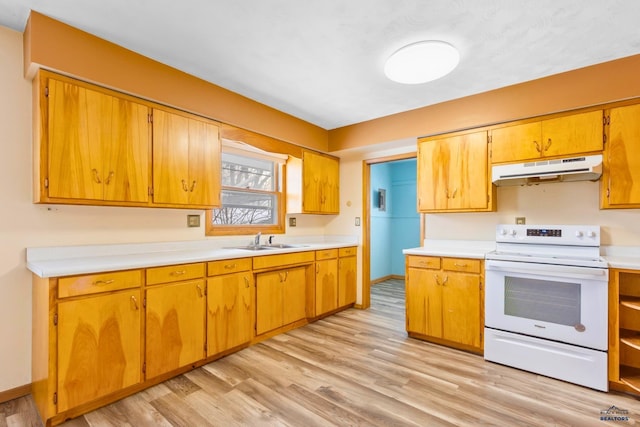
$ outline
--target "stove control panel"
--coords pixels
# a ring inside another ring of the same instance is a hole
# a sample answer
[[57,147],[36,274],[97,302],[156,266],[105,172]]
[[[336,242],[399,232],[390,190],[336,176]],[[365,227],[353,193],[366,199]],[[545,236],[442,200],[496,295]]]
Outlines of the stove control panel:
[[586,246],[600,246],[600,227],[591,225],[525,225],[504,224],[496,226],[496,242],[510,242],[519,243],[542,244]]

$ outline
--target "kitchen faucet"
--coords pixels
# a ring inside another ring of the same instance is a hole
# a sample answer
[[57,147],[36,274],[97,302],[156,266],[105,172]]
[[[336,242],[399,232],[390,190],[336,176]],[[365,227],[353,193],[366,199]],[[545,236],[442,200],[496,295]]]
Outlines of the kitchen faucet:
[[258,232],[254,238],[254,246],[259,246],[260,244],[261,232]]

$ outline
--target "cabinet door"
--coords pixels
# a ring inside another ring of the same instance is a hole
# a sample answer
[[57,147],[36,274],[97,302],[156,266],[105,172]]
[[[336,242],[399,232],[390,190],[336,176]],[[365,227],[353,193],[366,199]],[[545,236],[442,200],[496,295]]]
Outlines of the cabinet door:
[[149,288],[146,292],[146,379],[151,378],[201,360],[204,356],[205,318],[204,279],[174,284],[160,285]]
[[49,197],[58,198],[137,202],[148,202],[150,138],[148,118],[149,110],[146,106],[68,83],[49,79],[48,151]]
[[316,277],[315,314],[317,316],[335,310],[338,306],[338,259],[329,259],[327,260],[316,261]]
[[220,206],[221,180],[221,146],[219,140],[219,128],[214,124],[190,118],[189,123],[189,204],[205,206]]
[[189,204],[189,118],[157,109],[153,110],[153,199],[154,203],[178,204]]
[[436,279],[439,274],[439,270],[432,270],[413,268],[408,268],[408,279],[406,283],[407,331],[437,337],[442,337],[442,309],[441,305],[442,295],[441,287]]
[[283,285],[283,305],[282,324],[286,325],[305,318],[306,316],[306,271],[305,267],[290,268],[283,272],[284,276]]
[[481,324],[480,309],[481,305],[480,296],[480,276],[472,274],[445,272],[442,284],[442,338],[459,343],[475,347],[480,347],[480,330]]
[[302,165],[302,180],[303,184],[302,199],[303,212],[316,213],[339,213],[339,161],[335,159],[308,151],[304,151]]
[[61,412],[140,382],[141,378],[141,302],[139,289],[61,302],[58,307],[58,412]]
[[49,79],[48,112],[48,163],[49,197],[57,198],[103,200],[103,181],[106,177],[103,168],[103,153],[102,148],[111,138],[110,118],[113,114],[113,104],[111,96],[69,83]]
[[571,115],[542,121],[542,132],[543,156],[547,157],[576,154],[599,151],[603,150],[603,115],[601,110]]
[[280,271],[269,272],[261,273],[256,276],[256,336],[277,328],[283,325],[283,289],[284,273]]
[[342,307],[356,302],[357,292],[357,259],[354,255],[349,257],[342,257],[339,259],[338,286],[338,306]]
[[603,207],[626,207],[630,205],[640,206],[640,151],[637,146],[640,139],[640,104],[611,109],[609,115],[608,141],[605,148],[605,167],[603,179]]
[[207,337],[207,356],[211,356],[248,342],[252,339],[251,317],[252,311],[251,297],[253,286],[253,276],[249,271],[235,274],[216,276],[207,279],[207,304],[208,308]]
[[483,131],[454,137],[447,140],[447,145],[450,152],[448,165],[449,169],[446,192],[447,202],[447,209],[456,210],[486,210],[490,204],[488,195],[490,186],[488,171],[487,133]]
[[536,122],[499,128],[491,130],[491,150],[492,154],[491,159],[492,163],[515,162],[530,159],[536,159],[542,157],[542,137],[541,122]]
[[448,168],[450,151],[448,149],[444,140],[424,140],[418,143],[417,171],[418,181],[418,207],[420,211],[425,211],[442,210],[447,208],[447,196],[446,192],[448,184]]

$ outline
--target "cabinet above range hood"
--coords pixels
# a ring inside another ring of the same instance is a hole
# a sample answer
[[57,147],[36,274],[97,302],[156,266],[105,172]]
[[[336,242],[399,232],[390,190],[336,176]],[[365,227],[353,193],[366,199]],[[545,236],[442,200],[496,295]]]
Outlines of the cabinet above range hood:
[[495,185],[500,186],[530,185],[544,183],[578,181],[597,181],[600,177],[602,173],[602,154],[594,155],[520,163],[513,164],[495,165],[492,168],[492,180]]

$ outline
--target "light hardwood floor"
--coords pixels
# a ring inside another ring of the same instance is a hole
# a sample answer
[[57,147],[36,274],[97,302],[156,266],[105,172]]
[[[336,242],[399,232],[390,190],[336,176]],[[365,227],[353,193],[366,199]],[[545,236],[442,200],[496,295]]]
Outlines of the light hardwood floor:
[[[404,328],[404,285],[402,281],[391,280],[372,287],[372,307],[368,310],[350,309],[299,329],[280,335],[64,424],[68,427],[83,426],[316,426],[429,426],[454,425],[536,426],[540,425],[597,426],[634,424],[640,420],[640,401],[631,396],[613,392],[604,393],[484,361],[482,357],[408,338]],[[0,426],[40,426],[31,398],[27,397],[0,405]],[[629,422],[600,422],[600,412],[613,406],[628,411]]]

